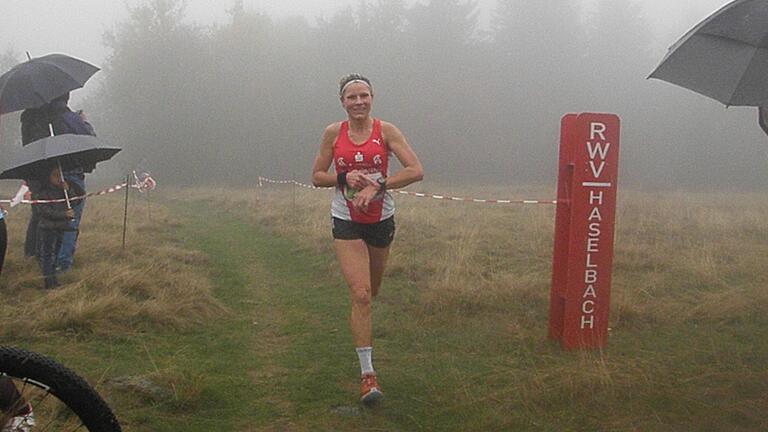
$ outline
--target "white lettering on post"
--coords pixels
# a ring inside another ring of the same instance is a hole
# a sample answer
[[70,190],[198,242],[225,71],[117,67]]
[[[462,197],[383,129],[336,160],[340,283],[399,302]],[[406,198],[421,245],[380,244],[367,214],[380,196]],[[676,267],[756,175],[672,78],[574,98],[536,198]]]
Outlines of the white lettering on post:
[[605,167],[606,163],[605,161],[601,161],[599,167],[596,167],[594,159],[593,161],[592,159],[589,163],[592,173],[595,179],[599,178],[601,173]]
[[[585,173],[585,178],[580,184],[587,189],[588,206],[592,209],[588,214],[585,250],[586,254],[584,265],[584,289],[581,301],[580,312],[580,324],[582,330],[594,330],[596,317],[599,313],[598,306],[599,301],[597,293],[603,269],[599,266],[602,262],[601,249],[601,237],[606,228],[602,226],[603,220],[603,207],[612,197],[607,190],[612,187],[612,179],[601,178],[611,171],[607,159],[612,149],[612,144],[607,142],[608,128],[607,123],[597,122],[591,122],[589,128],[589,139],[586,143],[586,150],[588,158],[587,162],[588,168]],[[604,307],[601,302],[600,308]]]
[[608,152],[611,146],[611,143],[607,143],[587,141],[587,147],[590,159],[590,160],[594,161],[599,154],[601,160],[606,160]]
[[604,141],[606,140],[604,132],[608,129],[605,123],[594,122],[590,124],[590,139],[593,140],[595,139],[597,135],[600,135],[600,139]]
[[595,302],[591,300],[586,300],[582,305],[582,312],[585,314],[591,314],[595,312]]
[[603,204],[604,192],[602,191],[603,190],[599,191],[590,190],[590,194],[589,203],[591,205],[598,205],[598,206]]
[[588,284],[593,284],[597,282],[598,278],[598,274],[597,270],[586,270],[585,273],[585,283]]

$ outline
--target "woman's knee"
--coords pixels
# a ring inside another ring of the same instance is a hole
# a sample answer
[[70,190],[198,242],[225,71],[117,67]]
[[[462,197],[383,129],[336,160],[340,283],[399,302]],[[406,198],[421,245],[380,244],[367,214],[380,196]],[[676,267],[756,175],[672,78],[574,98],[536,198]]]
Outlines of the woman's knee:
[[365,284],[361,284],[356,286],[352,286],[350,290],[351,298],[353,305],[360,307],[368,307],[371,302],[371,289],[369,285]]

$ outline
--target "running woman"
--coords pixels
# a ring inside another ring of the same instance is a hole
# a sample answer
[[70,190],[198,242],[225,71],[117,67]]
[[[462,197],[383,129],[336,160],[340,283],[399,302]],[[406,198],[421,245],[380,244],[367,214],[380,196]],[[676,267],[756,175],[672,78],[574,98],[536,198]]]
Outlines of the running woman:
[[[335,251],[343,277],[348,285],[351,303],[350,327],[361,367],[360,400],[366,404],[372,404],[384,398],[373,367],[372,320],[372,298],[378,294],[395,231],[394,202],[388,190],[405,187],[424,178],[421,164],[400,130],[393,124],[371,117],[373,90],[370,80],[359,74],[350,74],[340,79],[339,90],[341,104],[347,115],[347,120],[333,123],[324,129],[318,154],[313,164],[313,184],[319,187],[337,187],[331,206],[332,231]],[[395,155],[403,168],[389,176],[389,155]],[[332,163],[336,173],[328,172]]]

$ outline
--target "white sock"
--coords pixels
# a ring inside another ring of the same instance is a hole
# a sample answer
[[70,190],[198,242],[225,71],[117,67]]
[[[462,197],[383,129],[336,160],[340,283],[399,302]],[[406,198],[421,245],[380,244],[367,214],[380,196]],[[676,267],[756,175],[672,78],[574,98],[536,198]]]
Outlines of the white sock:
[[355,349],[358,355],[361,368],[361,374],[366,374],[375,373],[372,364],[372,357],[373,347],[360,347]]

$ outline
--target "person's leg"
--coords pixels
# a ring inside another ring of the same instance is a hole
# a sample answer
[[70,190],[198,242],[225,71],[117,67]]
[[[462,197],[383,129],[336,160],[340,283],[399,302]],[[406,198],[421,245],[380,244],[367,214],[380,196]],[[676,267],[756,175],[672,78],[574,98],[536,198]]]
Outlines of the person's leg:
[[6,423],[0,426],[3,431],[31,431],[35,424],[34,416],[31,406],[20,393],[10,378],[3,376],[0,379],[0,408],[1,416]]
[[[0,220],[0,273],[1,275],[5,259],[6,252],[7,246],[7,229],[5,220],[4,218]],[[0,208],[0,213],[2,210]]]
[[376,224],[371,225],[364,228],[363,238],[366,243],[370,260],[369,265],[371,289],[372,297],[376,297],[380,289],[384,272],[387,262],[389,256],[390,246],[394,238],[395,230],[395,223],[394,216]]
[[45,289],[50,289],[56,286],[55,271],[56,256],[58,251],[57,246],[59,244],[57,232],[49,230],[38,229],[37,235],[38,247],[37,256],[45,283],[44,284]]
[[371,274],[369,270],[370,266],[367,245],[361,240],[338,240],[334,241],[337,257],[344,278],[348,285],[352,304],[350,322],[353,339],[361,368],[360,387],[360,401],[366,404],[374,404],[383,397],[372,362],[373,353],[372,338]]
[[16,416],[26,414],[30,411],[29,407],[10,378],[1,375],[0,380],[0,411],[5,414]]
[[31,207],[31,214],[26,233],[25,244],[24,249],[24,253],[26,257],[31,257],[36,256],[38,248],[37,236],[38,230],[38,224],[39,218],[34,204]]
[[372,297],[376,297],[381,286],[384,272],[389,255],[390,247],[383,248],[375,247],[369,245],[367,246],[370,259],[369,265],[371,292]]
[[351,308],[350,323],[353,340],[356,347],[370,347],[372,343],[371,332],[371,279],[369,269],[369,263],[368,248],[362,240],[334,240],[335,250],[342,274],[348,286],[351,300]]
[[0,410],[2,418],[5,424],[0,425],[1,431],[33,431],[36,424],[32,406],[28,403],[10,378],[3,376],[0,379]]
[[60,285],[56,274],[60,273],[59,266],[58,258],[62,245],[63,233],[65,232],[59,231],[55,231],[52,257],[53,263],[53,272],[51,280],[54,288]]
[[70,269],[73,263],[73,258],[76,248],[76,244],[79,232],[79,226],[85,204],[85,200],[78,200],[72,207],[74,211],[74,218],[71,222],[71,226],[75,230],[71,231],[65,231],[62,235],[62,242],[57,259],[57,266],[60,272],[66,271]]

